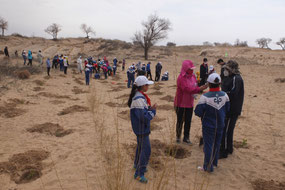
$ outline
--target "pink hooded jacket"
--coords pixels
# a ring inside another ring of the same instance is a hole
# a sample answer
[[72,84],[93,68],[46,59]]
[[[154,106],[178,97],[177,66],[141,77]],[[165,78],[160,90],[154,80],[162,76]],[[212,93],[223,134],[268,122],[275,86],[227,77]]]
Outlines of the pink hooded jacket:
[[196,78],[194,74],[190,75],[187,72],[188,69],[194,67],[194,64],[189,60],[185,60],[182,64],[181,72],[177,80],[177,89],[174,104],[176,107],[191,108],[194,106],[194,99],[193,95],[198,93],[200,92],[200,88],[198,87]]

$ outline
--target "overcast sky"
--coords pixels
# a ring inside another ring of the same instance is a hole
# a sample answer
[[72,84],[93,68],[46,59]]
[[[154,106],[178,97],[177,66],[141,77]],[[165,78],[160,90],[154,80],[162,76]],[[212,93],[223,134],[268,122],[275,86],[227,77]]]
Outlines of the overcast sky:
[[168,39],[164,40],[159,44],[165,44],[169,41],[175,42],[179,45],[186,45],[201,44],[205,41],[216,42],[228,42],[232,43],[237,39],[248,41],[249,45],[256,46],[255,39],[262,37],[269,37],[274,40],[269,47],[278,48],[274,43],[280,38],[285,36],[285,0],[0,0],[0,15],[9,21],[9,27],[8,34],[14,33],[18,33],[29,36],[33,36],[51,37],[43,31],[48,25],[55,22],[62,26],[62,30],[58,37],[73,37],[84,36],[79,28],[82,23],[90,24],[96,31],[96,37],[131,41],[131,38],[135,31],[141,29],[141,22],[147,19],[148,15],[156,12],[160,17],[167,18],[172,22],[172,31],[170,31]]

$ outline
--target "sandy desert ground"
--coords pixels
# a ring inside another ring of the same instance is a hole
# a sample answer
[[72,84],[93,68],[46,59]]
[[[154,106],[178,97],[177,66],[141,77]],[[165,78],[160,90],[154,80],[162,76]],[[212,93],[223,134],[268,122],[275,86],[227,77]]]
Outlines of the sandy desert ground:
[[[79,74],[74,67],[69,68],[67,76],[57,70],[51,70],[51,77],[46,77],[45,68],[40,67],[35,61],[33,67],[37,67],[44,72],[31,75],[30,79],[22,80],[9,76],[0,75],[0,190],[63,190],[124,189],[151,189],[232,190],[236,189],[249,190],[285,190],[285,110],[285,83],[277,78],[285,79],[285,52],[253,48],[185,46],[186,47],[154,47],[150,52],[153,74],[155,62],[162,61],[164,71],[170,71],[170,81],[160,82],[151,87],[148,93],[152,100],[159,105],[156,118],[152,123],[151,143],[152,147],[152,154],[148,173],[149,183],[145,185],[133,180],[133,158],[136,139],[131,129],[129,110],[126,103],[130,90],[126,86],[126,73],[119,70],[118,75],[104,80],[91,79],[91,86],[84,86],[84,74]],[[228,159],[219,161],[219,167],[211,174],[197,171],[197,167],[203,163],[203,149],[198,146],[201,133],[201,126],[199,118],[193,116],[191,131],[191,139],[195,144],[191,146],[174,144],[176,118],[173,108],[173,101],[176,89],[176,80],[183,60],[192,59],[197,67],[206,56],[219,72],[220,68],[216,63],[218,58],[223,58],[226,51],[229,55],[225,60],[233,59],[239,62],[245,85],[245,99],[243,112],[237,124],[235,132],[235,152]],[[64,39],[56,42],[39,38],[8,37],[0,40],[0,49],[8,45],[11,55],[16,49],[20,54],[23,49],[34,51],[34,57],[40,48],[46,58],[58,53],[67,54],[73,65],[79,55],[88,55],[96,57],[105,55],[112,60],[114,56],[121,60],[126,57],[127,66],[142,59],[143,52],[124,42],[99,39],[88,41],[84,39]],[[22,66],[22,59],[12,56],[9,60],[0,54],[0,65]]]

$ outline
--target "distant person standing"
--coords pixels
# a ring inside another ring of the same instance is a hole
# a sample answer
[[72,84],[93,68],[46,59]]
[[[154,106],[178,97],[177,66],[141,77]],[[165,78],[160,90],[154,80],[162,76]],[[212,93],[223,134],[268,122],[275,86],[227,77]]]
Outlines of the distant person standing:
[[151,62],[148,62],[146,69],[147,73],[147,78],[151,77],[150,78],[151,82],[153,79],[152,80],[151,67]]
[[15,53],[15,57],[18,57],[18,51],[16,49]]
[[238,62],[231,60],[224,66],[224,81],[222,81],[222,91],[226,92],[230,100],[230,110],[228,114],[226,115],[225,126],[221,145],[220,154],[220,158],[227,158],[228,154],[232,154],[233,152],[233,137],[235,126],[239,116],[241,115],[243,105],[244,97],[244,83],[242,78],[240,74]]
[[223,66],[225,65],[225,61],[224,63],[223,59],[219,59],[217,62],[221,67],[221,73],[220,74],[222,82],[224,78],[224,67]]
[[28,52],[28,62],[29,60],[28,65],[32,66],[32,61],[33,59],[32,52],[30,49]]
[[64,70],[64,66],[63,55],[61,55],[59,59],[60,69],[60,71],[63,71]]
[[52,69],[53,68],[57,69],[58,61],[58,55],[55,55],[53,59],[52,65]]
[[159,62],[158,62],[155,68],[156,68],[155,73],[156,71],[155,80],[155,81],[159,81],[160,79],[161,72],[162,68],[162,64]]
[[27,57],[26,53],[23,49],[22,53],[22,57],[24,61],[24,65],[26,65],[26,61]]
[[129,89],[132,85],[133,86],[135,79],[135,69],[133,65],[129,67],[127,71],[127,75],[128,81],[127,86]]
[[78,72],[82,73],[82,69],[83,71],[82,67],[83,68],[81,56],[77,59],[77,64]]
[[43,63],[43,57],[40,49],[37,55],[38,61],[41,66]]
[[69,63],[68,65],[68,60],[66,56],[65,55],[63,60],[64,70],[64,74],[67,74],[67,70]]
[[124,58],[123,60],[122,67],[122,71],[126,70],[125,69],[126,62]]
[[208,63],[207,65],[208,61],[207,58],[204,58],[203,60],[203,64],[200,65],[200,82],[199,86],[205,85],[208,77]]
[[9,53],[7,45],[4,49],[4,53],[6,57],[9,57]]
[[85,77],[86,85],[89,85],[90,81],[90,73],[92,70],[91,71],[92,67],[92,65],[90,63],[87,63],[86,67],[85,65]]
[[48,57],[46,61],[47,71],[47,75],[50,76],[51,63],[49,58]]

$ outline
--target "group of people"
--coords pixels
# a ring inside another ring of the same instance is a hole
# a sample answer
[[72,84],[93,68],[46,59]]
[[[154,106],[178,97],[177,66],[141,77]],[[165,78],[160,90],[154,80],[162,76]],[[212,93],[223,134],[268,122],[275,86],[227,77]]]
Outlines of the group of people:
[[[153,81],[152,77],[151,66],[151,62],[148,62],[146,66],[144,63],[138,62],[137,64],[133,63],[128,69],[127,72],[127,76],[128,80],[127,87],[129,88],[133,86],[135,80],[135,76],[146,76],[146,78],[151,80],[152,81]],[[160,79],[162,68],[162,63],[160,62],[158,62],[155,67],[155,80],[157,83]],[[169,72],[167,71],[162,75],[161,80],[164,81],[168,81],[169,79]]]
[[[190,139],[190,131],[193,112],[197,116],[201,118],[202,132],[202,142],[204,146],[204,164],[197,169],[204,171],[213,172],[214,168],[218,166],[218,159],[227,158],[229,154],[233,154],[233,135],[236,122],[241,113],[244,99],[244,86],[238,63],[235,61],[231,60],[226,63],[220,58],[217,63],[222,66],[221,71],[221,76],[215,72],[213,68],[210,69],[214,72],[209,72],[207,64],[208,60],[205,58],[200,68],[200,81],[198,84],[197,77],[194,72],[195,66],[191,60],[185,60],[182,64],[181,72],[177,80],[177,89],[174,104],[177,116],[176,133],[176,142],[181,144],[182,128],[184,124],[184,130],[182,142],[192,146]],[[147,179],[144,174],[147,172],[147,167],[151,153],[151,147],[149,138],[150,132],[150,126],[151,120],[155,117],[157,105],[151,103],[151,100],[146,93],[150,85],[154,83],[145,76],[138,76],[135,80],[129,97],[128,104],[130,108],[131,123],[133,131],[137,138],[137,147],[134,162],[135,173],[133,177],[143,183],[147,183]],[[198,103],[194,110],[194,101],[198,94],[202,94]],[[210,92],[203,93],[208,87]]]

